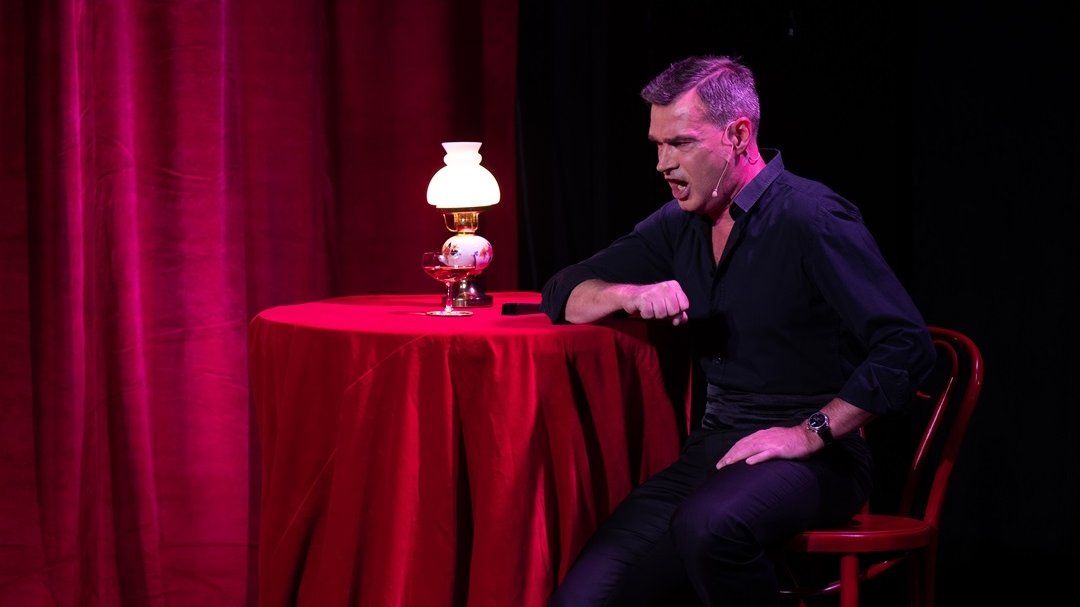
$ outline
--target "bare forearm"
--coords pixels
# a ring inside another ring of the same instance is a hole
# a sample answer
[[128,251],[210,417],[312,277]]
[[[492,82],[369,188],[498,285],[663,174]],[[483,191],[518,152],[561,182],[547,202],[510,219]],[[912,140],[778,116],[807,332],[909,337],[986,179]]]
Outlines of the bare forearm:
[[624,309],[618,290],[621,285],[612,284],[596,279],[589,279],[576,286],[567,301],[565,309],[565,318],[569,323],[582,324],[596,321],[609,316]]
[[564,316],[567,321],[576,324],[592,322],[609,316],[620,311],[646,319],[667,320],[676,326],[687,322],[688,299],[678,282],[674,280],[642,285],[634,284],[613,284],[592,278],[575,287],[567,301]]
[[828,416],[831,430],[834,436],[838,437],[855,430],[871,421],[875,415],[840,398],[834,398],[821,409]]

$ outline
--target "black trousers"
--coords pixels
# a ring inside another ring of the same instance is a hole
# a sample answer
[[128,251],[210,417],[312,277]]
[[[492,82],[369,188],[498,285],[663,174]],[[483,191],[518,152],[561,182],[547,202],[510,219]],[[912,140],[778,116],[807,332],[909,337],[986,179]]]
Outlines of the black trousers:
[[842,437],[807,460],[772,460],[752,465],[743,462],[715,471],[715,463],[744,432],[699,429],[690,436],[677,461],[636,488],[603,523],[584,548],[551,599],[550,605],[579,607],[600,605],[623,606],[653,605],[764,606],[778,604],[780,597],[775,568],[766,549],[802,529],[843,522],[860,509],[871,488],[871,456],[866,443],[856,432]]

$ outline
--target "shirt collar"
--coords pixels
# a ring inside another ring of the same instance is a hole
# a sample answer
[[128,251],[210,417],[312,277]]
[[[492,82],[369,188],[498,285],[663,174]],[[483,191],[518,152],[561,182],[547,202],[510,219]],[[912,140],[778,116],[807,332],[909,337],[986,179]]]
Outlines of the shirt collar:
[[784,167],[779,149],[761,148],[761,158],[767,163],[763,170],[741,189],[733,201],[733,210],[738,209],[739,214],[749,212],[761,197],[765,191],[784,171]]

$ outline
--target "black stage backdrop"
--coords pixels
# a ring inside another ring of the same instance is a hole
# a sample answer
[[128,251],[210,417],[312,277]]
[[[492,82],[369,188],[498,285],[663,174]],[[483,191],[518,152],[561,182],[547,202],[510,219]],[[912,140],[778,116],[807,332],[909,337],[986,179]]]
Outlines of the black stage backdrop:
[[[986,384],[955,473],[944,516],[939,565],[939,595],[946,606],[961,597],[1037,604],[1071,582],[1063,563],[1080,545],[1078,405],[1073,379],[1077,333],[1070,293],[1077,260],[1072,219],[1078,202],[1077,169],[1080,158],[1075,20],[1049,8],[1004,6],[945,7],[933,2],[696,2],[677,0],[611,3],[594,0],[522,0],[520,16],[519,127],[521,288],[538,289],[555,270],[604,246],[671,196],[655,170],[655,148],[647,142],[648,109],[636,94],[649,78],[673,61],[693,52],[740,55],[757,73],[763,111],[760,145],[780,148],[790,171],[825,182],[859,206],[886,256],[910,290],[929,323],[963,330],[980,345],[986,358]],[[879,482],[884,492],[900,470],[885,457]]]

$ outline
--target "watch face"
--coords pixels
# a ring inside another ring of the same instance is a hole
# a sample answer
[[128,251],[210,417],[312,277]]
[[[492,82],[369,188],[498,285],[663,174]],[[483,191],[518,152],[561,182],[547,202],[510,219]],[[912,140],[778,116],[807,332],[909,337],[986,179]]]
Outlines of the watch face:
[[808,420],[808,425],[810,429],[816,432],[828,426],[828,418],[824,413],[818,412],[810,416]]

